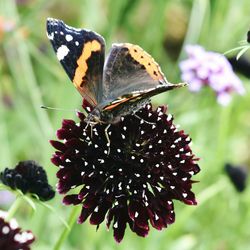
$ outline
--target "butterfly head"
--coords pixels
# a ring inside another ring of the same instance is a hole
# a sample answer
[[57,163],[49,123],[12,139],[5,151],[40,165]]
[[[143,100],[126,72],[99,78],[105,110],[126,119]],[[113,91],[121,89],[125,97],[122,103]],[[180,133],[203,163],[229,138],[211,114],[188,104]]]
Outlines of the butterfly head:
[[100,124],[115,123],[113,114],[110,112],[106,112],[102,110],[101,110],[96,107],[91,113],[89,113],[85,120],[87,123],[95,125],[96,124]]

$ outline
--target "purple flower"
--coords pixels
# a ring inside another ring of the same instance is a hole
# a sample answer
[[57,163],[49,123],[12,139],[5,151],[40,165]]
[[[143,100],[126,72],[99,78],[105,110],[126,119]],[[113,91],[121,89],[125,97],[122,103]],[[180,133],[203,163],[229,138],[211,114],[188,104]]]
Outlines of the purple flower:
[[180,63],[181,75],[182,80],[189,83],[189,88],[191,91],[198,92],[202,87],[207,85],[211,87],[215,92],[217,96],[217,101],[222,105],[227,105],[231,100],[231,93],[235,92],[241,95],[245,93],[245,90],[242,83],[238,77],[234,73],[231,66],[226,57],[218,53],[205,51],[205,49],[198,45],[187,45],[186,50],[188,58]]
[[16,249],[28,250],[30,249],[30,245],[35,239],[35,238],[31,231],[23,231],[19,228],[17,222],[13,219],[12,218],[10,222],[6,222],[3,218],[7,215],[2,212],[0,214],[0,249],[7,250],[18,250]]
[[[153,111],[152,105],[149,104],[142,108],[134,115],[123,116],[118,123],[110,125],[108,132],[110,146],[105,135],[106,124],[96,124],[91,132],[91,127],[84,121],[85,117],[82,113],[78,113],[81,122],[76,123],[72,120],[63,120],[62,128],[57,131],[57,138],[63,142],[55,141],[50,141],[56,151],[52,158],[52,162],[59,167],[57,174],[59,180],[57,187],[60,194],[65,194],[63,201],[65,205],[79,205],[83,207],[77,222],[82,223],[89,217],[91,224],[99,226],[106,218],[106,225],[113,228],[115,241],[120,242],[123,238],[127,224],[134,233],[145,238],[149,231],[149,223],[159,231],[175,221],[175,217],[173,200],[178,200],[189,205],[196,205],[195,195],[191,190],[193,182],[190,178],[199,172],[199,167],[196,163],[197,159],[194,156],[189,146],[191,139],[182,130],[178,131],[173,122],[173,117],[166,114],[166,107],[162,106]],[[88,104],[84,101],[83,107],[85,110]]]
[[27,161],[22,161],[18,163],[14,169],[10,169],[6,168],[0,174],[0,179],[2,183],[9,187],[13,189],[17,189],[21,190],[24,194],[28,193],[37,195],[41,201],[46,201],[51,199],[55,196],[55,192],[53,189],[48,183],[47,175],[44,169],[40,166],[34,161],[29,160]]

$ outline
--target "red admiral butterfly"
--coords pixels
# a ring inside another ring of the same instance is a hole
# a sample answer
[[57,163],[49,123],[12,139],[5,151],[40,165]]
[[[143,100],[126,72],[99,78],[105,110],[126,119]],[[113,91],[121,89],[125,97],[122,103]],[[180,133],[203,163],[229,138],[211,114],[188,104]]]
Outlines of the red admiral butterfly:
[[129,43],[113,44],[109,54],[104,63],[105,51],[105,41],[103,37],[92,31],[84,29],[76,29],[65,24],[60,20],[49,18],[47,20],[47,34],[59,60],[73,83],[82,96],[95,108],[87,117],[87,121],[91,123],[115,123],[119,121],[121,116],[135,112],[148,102],[150,97],[163,92],[187,85],[184,83],[172,84],[167,81],[159,66],[150,55],[138,46]]

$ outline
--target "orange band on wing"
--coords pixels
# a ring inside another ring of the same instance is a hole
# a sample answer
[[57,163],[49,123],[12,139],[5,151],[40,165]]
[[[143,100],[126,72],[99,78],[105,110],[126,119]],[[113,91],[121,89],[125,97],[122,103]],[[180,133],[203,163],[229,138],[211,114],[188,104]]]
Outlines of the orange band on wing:
[[73,82],[77,89],[81,88],[81,84],[83,83],[83,79],[85,76],[88,69],[87,60],[88,59],[91,57],[91,53],[93,52],[100,51],[101,49],[101,45],[97,40],[93,40],[86,43],[85,43],[83,48],[82,53],[77,62],[78,67],[76,69],[75,74],[73,80]]
[[140,93],[136,94],[134,94],[129,97],[124,97],[119,100],[118,100],[114,103],[103,108],[103,110],[111,110],[117,106],[118,106],[123,103],[128,101],[131,100],[135,99],[140,96]]
[[102,110],[111,110],[122,103],[123,103],[131,99],[132,98],[125,98],[121,100],[120,101],[113,104],[109,105],[103,108],[105,109]]
[[162,72],[159,65],[156,62],[151,56],[140,47],[137,45],[130,44],[128,43],[123,44],[129,49],[129,53],[133,59],[140,63],[140,64],[144,66],[149,75],[155,80],[165,80],[164,74]]

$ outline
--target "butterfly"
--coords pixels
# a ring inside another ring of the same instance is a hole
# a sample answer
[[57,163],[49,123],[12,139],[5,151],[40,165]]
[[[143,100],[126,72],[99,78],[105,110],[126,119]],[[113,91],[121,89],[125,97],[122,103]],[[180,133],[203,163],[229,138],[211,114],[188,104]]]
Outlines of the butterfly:
[[181,87],[186,85],[185,83],[173,84],[167,81],[159,66],[152,57],[139,46],[128,43],[123,43],[113,44],[111,49],[105,60],[105,41],[103,37],[95,32],[85,29],[79,29],[66,25],[63,21],[51,18],[47,18],[47,35],[56,53],[58,59],[76,88],[85,100],[94,108],[87,118],[87,121],[93,124],[99,123],[108,124],[113,124],[118,122],[122,116],[136,112],[144,105],[149,102],[150,97],[169,90]]

